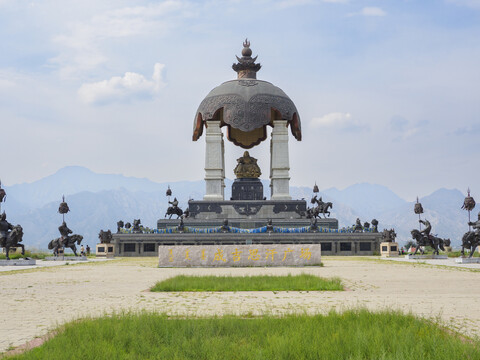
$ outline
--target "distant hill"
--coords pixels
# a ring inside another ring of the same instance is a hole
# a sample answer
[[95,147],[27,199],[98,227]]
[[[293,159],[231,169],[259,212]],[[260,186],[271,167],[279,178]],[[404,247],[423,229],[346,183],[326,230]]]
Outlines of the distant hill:
[[[58,211],[58,206],[64,193],[71,210],[66,216],[67,225],[75,232],[85,236],[84,243],[93,246],[98,240],[97,236],[100,229],[116,231],[117,220],[131,221],[135,218],[140,218],[145,226],[155,227],[158,219],[164,217],[167,206],[166,188],[169,184],[182,209],[186,209],[189,199],[203,199],[205,185],[203,180],[159,183],[144,179],[107,174],[98,174],[82,167],[72,166],[61,169],[54,174],[32,183],[27,183],[6,187],[8,201],[1,206],[7,213],[9,222],[23,224],[25,236],[24,240],[27,245],[45,249],[48,241],[59,236],[58,229],[62,218]],[[357,217],[363,222],[377,218],[380,228],[395,228],[401,242],[411,239],[410,230],[418,227],[418,217],[413,211],[414,203],[407,202],[382,185],[362,183],[353,185],[342,190],[332,188],[321,191],[318,195],[325,201],[331,201],[333,205],[331,216],[337,218],[341,227],[353,225]],[[458,190],[440,189],[421,199],[425,212],[421,217],[429,219],[433,227],[433,232],[442,237],[451,238],[455,246],[459,246],[461,237],[467,229],[467,213],[459,208],[463,203],[464,195]],[[290,192],[294,199],[305,199],[309,207],[313,189],[306,187],[291,187]],[[226,178],[225,198],[229,200],[232,180]],[[269,181],[263,180],[265,194],[269,197]]]

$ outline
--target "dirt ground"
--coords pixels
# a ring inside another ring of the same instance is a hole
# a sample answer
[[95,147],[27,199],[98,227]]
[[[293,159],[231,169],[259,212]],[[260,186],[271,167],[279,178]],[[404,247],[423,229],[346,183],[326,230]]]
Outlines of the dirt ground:
[[[201,316],[227,314],[278,314],[290,312],[325,313],[332,309],[341,310],[362,307],[374,310],[395,309],[438,320],[443,324],[470,337],[480,337],[480,270],[478,266],[465,267],[441,266],[424,263],[410,263],[359,258],[323,257],[324,267],[287,268],[215,268],[175,269],[157,268],[157,258],[134,258],[32,269],[0,272],[0,302],[4,310],[0,319],[0,353],[30,341],[71,320],[90,316],[95,317],[114,312],[147,310],[182,316]],[[349,291],[337,292],[265,292],[189,293],[151,293],[147,290],[158,281],[180,274],[247,275],[281,275],[307,273],[325,277],[340,277]]]

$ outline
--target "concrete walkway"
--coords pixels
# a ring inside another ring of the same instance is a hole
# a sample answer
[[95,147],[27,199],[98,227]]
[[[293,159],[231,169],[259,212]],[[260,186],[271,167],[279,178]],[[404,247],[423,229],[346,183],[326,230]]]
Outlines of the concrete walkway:
[[[468,336],[480,336],[480,271],[462,266],[436,266],[427,264],[388,260],[330,257],[324,257],[325,267],[286,268],[215,268],[175,269],[157,268],[157,258],[133,258],[82,264],[45,267],[30,270],[0,273],[0,301],[8,316],[0,316],[0,352],[12,347],[18,346],[46,333],[67,321],[90,316],[96,317],[125,310],[137,311],[146,310],[185,316],[200,316],[226,314],[280,314],[288,312],[325,313],[332,309],[341,310],[362,307],[374,310],[393,309],[439,320],[443,324]],[[303,272],[325,277],[340,277],[349,291],[337,292],[273,292],[201,293],[151,293],[147,290],[158,281],[180,274],[203,275],[275,275],[298,274]]]

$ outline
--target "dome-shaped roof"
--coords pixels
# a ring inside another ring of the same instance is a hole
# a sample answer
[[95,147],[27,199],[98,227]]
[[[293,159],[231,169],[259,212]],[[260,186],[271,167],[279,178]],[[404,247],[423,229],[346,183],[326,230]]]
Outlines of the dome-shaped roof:
[[[243,147],[249,148],[257,144],[266,138],[265,125],[273,125],[273,120],[287,120],[293,134],[297,140],[301,140],[301,128],[299,115],[293,102],[281,89],[268,82],[256,79],[256,72],[261,68],[260,64],[255,64],[255,60],[250,57],[249,41],[245,41],[242,53],[243,57],[238,59],[239,63],[232,66],[238,72],[239,78],[234,80],[228,81],[213,89],[203,100],[197,110],[194,122],[193,140],[195,141],[202,135],[204,122],[211,120],[220,120],[223,126],[228,125],[231,136],[233,128],[235,133],[251,133],[255,131],[255,136],[249,136],[249,141],[243,142],[229,136],[230,140]],[[263,127],[263,131],[257,131]]]

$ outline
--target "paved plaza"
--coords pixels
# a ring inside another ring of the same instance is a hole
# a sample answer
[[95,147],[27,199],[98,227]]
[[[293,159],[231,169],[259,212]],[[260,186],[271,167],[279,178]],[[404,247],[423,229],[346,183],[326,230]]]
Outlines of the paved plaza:
[[[332,309],[341,310],[362,307],[373,310],[394,309],[440,320],[443,324],[468,336],[480,336],[480,265],[476,264],[457,266],[451,259],[432,265],[424,261],[412,262],[381,260],[377,258],[323,257],[324,267],[280,268],[157,268],[158,258],[132,258],[0,272],[1,293],[0,301],[6,310],[0,318],[0,352],[30,341],[71,320],[91,316],[95,317],[114,312],[145,310],[184,316],[203,316],[225,314],[280,314],[290,312],[325,313]],[[298,274],[303,272],[325,277],[340,277],[348,290],[341,292],[303,292],[151,293],[147,290],[158,281],[180,274],[203,275],[275,275]]]

